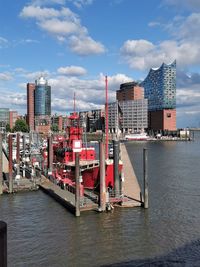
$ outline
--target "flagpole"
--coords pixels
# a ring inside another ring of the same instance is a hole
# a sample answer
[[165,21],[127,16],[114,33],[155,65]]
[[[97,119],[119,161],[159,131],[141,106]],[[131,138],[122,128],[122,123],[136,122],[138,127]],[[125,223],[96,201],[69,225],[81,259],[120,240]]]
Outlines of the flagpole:
[[106,137],[105,144],[105,158],[108,159],[108,80],[106,75],[105,78],[105,85],[106,97],[105,112],[105,133]]

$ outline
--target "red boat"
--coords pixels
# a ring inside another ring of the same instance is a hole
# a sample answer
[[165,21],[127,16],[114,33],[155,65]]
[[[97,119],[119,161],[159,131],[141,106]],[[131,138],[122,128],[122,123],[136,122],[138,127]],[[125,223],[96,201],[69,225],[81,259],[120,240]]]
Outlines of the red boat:
[[[81,147],[79,155],[80,161],[80,174],[82,178],[80,186],[80,193],[83,197],[84,193],[84,189],[90,189],[98,191],[99,189],[100,172],[99,169],[99,159],[97,159],[96,154],[95,148],[91,146],[87,146],[83,142],[83,129],[80,125],[79,116],[75,111],[69,118],[69,125],[66,129],[66,132],[64,136],[58,135],[54,137],[53,142],[53,151],[54,157],[53,161],[55,167],[53,172],[53,176],[58,184],[64,189],[67,189],[73,191],[75,190],[75,159],[74,144],[76,141],[80,141]],[[106,175],[106,187],[114,187],[113,164],[113,160],[107,159],[105,163],[107,168],[105,169]],[[123,168],[121,163],[119,166],[119,172]]]

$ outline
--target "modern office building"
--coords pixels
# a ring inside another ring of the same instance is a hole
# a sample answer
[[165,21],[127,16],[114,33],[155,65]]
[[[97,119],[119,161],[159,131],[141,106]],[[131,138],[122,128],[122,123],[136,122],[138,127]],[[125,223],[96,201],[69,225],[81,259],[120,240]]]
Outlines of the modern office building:
[[47,80],[45,80],[42,76],[35,82],[34,99],[34,105],[35,125],[35,130],[38,132],[47,133],[50,131],[51,119],[51,88],[48,84]]
[[111,103],[108,104],[108,120],[109,130],[111,133],[115,133],[118,134],[120,130],[120,132],[125,133],[140,132],[147,128],[148,124],[147,117],[148,103],[147,99],[142,99],[134,100],[118,101]]
[[51,88],[48,84],[47,80],[45,80],[42,76],[37,80],[36,79],[35,84],[33,83],[28,83],[27,86],[27,123],[29,127],[30,131],[34,131],[34,130],[38,132],[47,133],[50,131],[51,119]]
[[144,81],[140,84],[144,89],[145,98],[149,99],[148,100],[148,128],[154,130],[168,130],[172,131],[176,130],[176,61],[168,65],[163,63],[160,68],[154,68],[150,69],[149,73]]

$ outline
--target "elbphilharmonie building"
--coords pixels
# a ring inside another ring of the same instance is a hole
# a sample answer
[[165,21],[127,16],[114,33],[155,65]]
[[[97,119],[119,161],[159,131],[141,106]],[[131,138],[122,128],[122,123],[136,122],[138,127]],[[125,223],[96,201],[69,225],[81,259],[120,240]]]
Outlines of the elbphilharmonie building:
[[176,61],[172,62],[174,63],[168,64],[163,63],[159,68],[154,68],[150,69],[149,73],[145,79],[140,85],[144,88],[144,92],[145,96],[148,100],[148,128],[155,130],[169,130],[171,131],[176,130]]

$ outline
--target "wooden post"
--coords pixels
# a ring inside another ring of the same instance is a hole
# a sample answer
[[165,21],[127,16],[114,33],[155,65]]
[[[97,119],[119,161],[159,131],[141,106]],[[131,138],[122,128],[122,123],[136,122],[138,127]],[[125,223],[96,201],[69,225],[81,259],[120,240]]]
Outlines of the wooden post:
[[0,222],[0,267],[7,267],[7,224],[5,222],[1,221]]
[[143,169],[144,185],[144,207],[145,209],[148,208],[148,173],[147,168],[148,170],[148,163],[147,150],[145,147],[143,150]]
[[52,175],[53,157],[53,153],[52,140],[52,135],[50,134],[48,138],[48,175]]
[[75,200],[75,206],[76,210],[75,212],[75,216],[78,217],[80,216],[80,174],[79,157],[79,152],[75,152],[75,181],[76,185]]
[[119,172],[119,141],[115,140],[113,140],[113,152],[114,166],[113,164],[114,170],[114,182],[115,184],[114,183],[115,196],[118,197],[120,196],[120,189]]
[[100,142],[99,145],[99,155],[100,173],[100,195],[99,208],[101,211],[105,211],[106,209],[106,191],[105,174],[105,146],[103,142]]
[[21,134],[17,133],[17,141],[16,139],[17,143],[16,156],[17,168],[17,172],[16,179],[19,179],[20,177],[20,135]]
[[12,136],[10,133],[9,138],[9,193],[12,193],[13,191],[13,168],[12,155],[12,151],[13,153],[12,148]]
[[3,194],[3,164],[2,155],[3,157],[2,152],[2,133],[0,133],[0,195]]
[[23,166],[23,171],[22,175],[24,179],[26,175],[26,173],[25,168],[26,170],[26,166],[25,162],[26,164],[25,158],[25,154],[26,144],[25,135],[24,133],[22,137],[23,145],[23,154],[22,158]]

